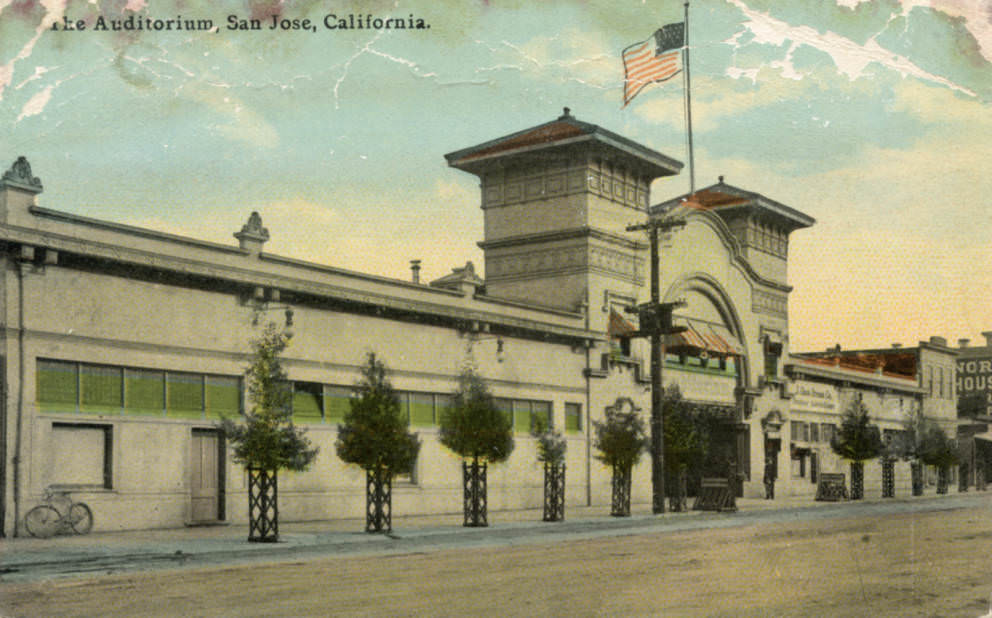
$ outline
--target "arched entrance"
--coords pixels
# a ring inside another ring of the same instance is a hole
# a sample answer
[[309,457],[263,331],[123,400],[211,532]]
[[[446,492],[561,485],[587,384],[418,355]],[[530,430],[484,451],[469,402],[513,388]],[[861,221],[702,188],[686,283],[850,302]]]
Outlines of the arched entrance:
[[[704,273],[692,273],[675,282],[665,294],[665,301],[685,300],[685,305],[674,311],[674,323],[686,330],[666,339],[665,384],[677,383],[685,399],[700,406],[705,406],[711,414],[715,409],[722,420],[710,433],[710,444],[705,463],[697,475],[731,477],[736,481],[750,480],[750,427],[745,421],[747,414],[746,386],[749,382],[749,366],[744,335],[739,316],[728,294],[716,280]],[[742,483],[735,482],[738,495],[742,495]]]

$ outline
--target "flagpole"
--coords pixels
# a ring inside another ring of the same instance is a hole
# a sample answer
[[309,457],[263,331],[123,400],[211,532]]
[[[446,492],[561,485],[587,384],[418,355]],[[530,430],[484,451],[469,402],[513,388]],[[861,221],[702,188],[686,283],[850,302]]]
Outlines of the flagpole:
[[685,46],[684,59],[684,84],[686,116],[688,147],[689,170],[690,186],[690,196],[695,193],[694,163],[692,131],[690,81],[689,38],[689,3],[687,0],[684,5],[685,14],[684,19],[684,42]]

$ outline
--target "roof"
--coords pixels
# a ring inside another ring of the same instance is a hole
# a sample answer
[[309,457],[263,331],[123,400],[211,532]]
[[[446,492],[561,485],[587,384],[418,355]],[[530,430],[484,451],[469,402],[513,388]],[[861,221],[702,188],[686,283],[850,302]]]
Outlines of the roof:
[[566,106],[563,114],[555,120],[445,155],[449,166],[476,174],[483,171],[498,159],[557,148],[576,143],[596,144],[629,158],[632,164],[639,165],[641,172],[654,177],[676,175],[683,166],[681,162],[597,125],[577,120]]
[[917,356],[914,350],[893,349],[889,351],[875,352],[829,353],[809,354],[793,354],[795,359],[807,364],[839,367],[845,369],[870,373],[877,372],[880,367],[883,375],[894,377],[915,379],[917,368]]
[[656,205],[651,208],[652,214],[660,214],[680,206],[694,210],[707,211],[722,215],[748,210],[774,217],[780,224],[784,225],[791,231],[812,226],[816,222],[815,219],[797,210],[755,192],[749,191],[724,183],[722,175],[718,183],[699,190],[691,194],[686,194]]
[[888,388],[915,394],[923,394],[927,391],[918,385],[914,377],[896,373],[882,371],[850,365],[838,365],[826,359],[814,359],[797,357],[793,355],[785,363],[787,373],[794,377],[824,378],[833,381],[845,381],[877,387]]

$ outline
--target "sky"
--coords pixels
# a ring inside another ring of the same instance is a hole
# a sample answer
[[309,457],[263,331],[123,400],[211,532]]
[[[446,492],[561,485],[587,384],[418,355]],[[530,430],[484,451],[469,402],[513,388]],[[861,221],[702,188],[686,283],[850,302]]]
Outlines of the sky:
[[[637,0],[277,2],[0,0],[0,167],[24,154],[45,188],[38,201],[44,207],[228,244],[252,211],[259,211],[271,235],[268,252],[379,275],[408,279],[410,258],[423,260],[423,279],[434,279],[471,259],[481,271],[482,218],[477,178],[446,166],[444,154],[552,120],[567,106],[578,119],[604,127],[682,161],[687,161],[682,79],[650,86],[623,108],[621,49],[684,17],[682,2]],[[724,179],[814,216],[817,225],[793,234],[790,245],[790,338],[792,351],[911,344],[934,335],[983,342],[982,331],[992,331],[992,109],[992,2],[988,0],[694,0],[690,6],[689,35],[695,175],[700,188]],[[130,18],[213,20],[212,31],[96,31],[97,21]],[[324,28],[326,15],[422,20],[427,29]],[[687,172],[652,185],[653,204],[689,191]],[[272,17],[313,22],[313,30],[268,30]],[[230,17],[262,20],[261,31],[227,30]],[[83,30],[65,31],[65,20],[87,24]]]

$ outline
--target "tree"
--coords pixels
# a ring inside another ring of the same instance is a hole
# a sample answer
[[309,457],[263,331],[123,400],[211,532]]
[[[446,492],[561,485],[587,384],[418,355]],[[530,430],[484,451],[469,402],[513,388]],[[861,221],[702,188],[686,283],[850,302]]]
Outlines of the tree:
[[538,451],[537,456],[538,460],[544,464],[544,498],[543,521],[559,521],[564,519],[565,477],[565,458],[567,443],[559,431],[550,428],[545,418],[535,417],[531,433],[537,440]]
[[279,357],[288,346],[291,336],[270,321],[258,337],[250,341],[251,352],[250,363],[245,373],[250,407],[242,420],[223,419],[221,423],[222,430],[233,446],[233,460],[245,466],[249,474],[249,541],[278,541],[277,473],[281,469],[300,471],[306,470],[316,458],[318,451],[305,436],[305,430],[295,426],[292,420],[291,397],[286,374]]
[[856,500],[863,498],[863,462],[874,458],[882,454],[885,448],[879,429],[876,425],[871,424],[868,412],[862,401],[858,399],[853,401],[842,416],[840,431],[831,439],[831,447],[833,451],[842,457],[851,461],[851,498]]
[[357,465],[366,471],[367,510],[366,515],[366,532],[391,531],[391,482],[393,475],[410,471],[419,453],[420,443],[416,435],[407,430],[407,420],[402,414],[399,400],[386,376],[387,372],[385,364],[370,352],[361,370],[362,378],[354,387],[355,397],[350,400],[350,408],[338,430],[336,445],[338,456],[347,463]]
[[461,457],[472,462],[463,461],[464,502],[465,526],[488,526],[486,502],[486,472],[488,464],[505,461],[513,451],[514,445],[512,419],[499,410],[483,379],[479,376],[473,367],[467,366],[459,376],[459,386],[453,398],[452,405],[443,412],[440,419],[439,438],[440,443]]
[[612,407],[607,407],[604,422],[593,421],[595,436],[594,445],[599,452],[595,457],[612,468],[612,516],[630,516],[631,469],[638,462],[650,443],[646,434],[644,422],[630,399],[620,397]]
[[944,431],[937,423],[931,420],[926,426],[920,442],[920,449],[919,453],[920,459],[925,464],[934,466],[938,468],[938,480],[937,493],[943,494],[947,492],[947,486],[948,468],[958,462],[957,446],[954,440],[950,439]]

